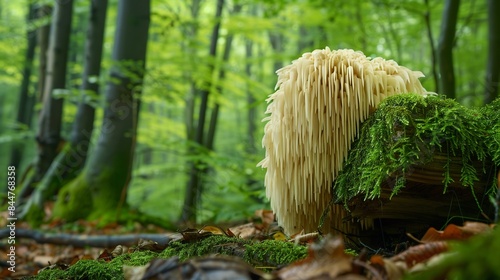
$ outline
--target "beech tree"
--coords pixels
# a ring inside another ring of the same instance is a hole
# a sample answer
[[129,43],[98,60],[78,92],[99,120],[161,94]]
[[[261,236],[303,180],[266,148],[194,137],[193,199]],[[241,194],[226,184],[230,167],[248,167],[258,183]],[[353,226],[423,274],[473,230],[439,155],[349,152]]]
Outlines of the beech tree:
[[488,0],[488,54],[486,74],[485,95],[484,103],[486,104],[491,102],[498,97],[498,92],[500,85],[500,18],[497,13],[500,13],[500,1],[494,0]]
[[[27,45],[23,70],[23,78],[21,83],[16,121],[17,125],[16,130],[21,131],[27,129],[31,126],[31,120],[32,114],[28,113],[33,110],[34,101],[33,101],[34,93],[29,91],[30,85],[30,79],[32,75],[33,61],[35,56],[36,42],[37,44],[36,35],[36,29],[31,29],[27,31]],[[21,160],[24,144],[23,142],[13,143],[11,153],[10,166],[18,166]],[[28,11],[27,22],[29,23],[35,19],[37,15],[37,7],[30,0]]]
[[54,216],[69,220],[74,220],[80,218],[98,218],[115,220],[126,200],[127,187],[130,182],[138,119],[139,103],[145,69],[146,50],[147,46],[150,17],[150,1],[123,0],[118,2],[118,11],[113,52],[112,57],[113,64],[105,94],[105,100],[104,117],[98,141],[93,152],[80,175],[61,189],[54,210]]
[[78,106],[78,111],[72,129],[70,141],[64,148],[60,154],[55,158],[47,172],[30,197],[23,215],[29,211],[33,213],[39,213],[42,208],[44,202],[49,198],[53,197],[66,182],[76,177],[83,167],[86,160],[94,124],[94,104],[99,91],[99,87],[98,78],[100,73],[107,4],[108,0],[92,0],[90,7],[90,17],[85,50],[85,61],[81,87],[80,91],[81,95],[81,100]]
[[66,88],[66,77],[68,54],[68,48],[70,39],[73,8],[73,0],[66,1],[55,1],[53,12],[47,56],[47,65],[43,91],[43,105],[39,119],[38,132],[36,138],[38,149],[38,154],[35,163],[35,172],[23,187],[21,197],[25,197],[31,193],[34,187],[43,177],[54,159],[60,151],[61,145],[64,141],[61,136],[61,131],[63,107],[63,99],[55,96],[56,91],[64,91]]
[[[194,160],[189,163],[189,179],[186,185],[184,204],[180,219],[180,222],[196,222],[196,209],[202,190],[204,169],[201,162]],[[201,89],[199,88],[195,91],[199,93],[200,99],[198,118],[193,140],[196,147],[192,148],[190,152],[197,155],[205,149],[210,149],[207,143],[207,133],[205,126],[208,113],[209,97],[212,83],[209,79],[208,85],[206,85]],[[213,28],[210,42],[209,55],[215,60],[217,53],[217,46],[219,37],[220,21],[224,4],[224,0],[218,0],[216,4],[216,12],[215,16],[216,22]],[[209,65],[208,77],[211,77],[214,70],[214,65],[213,63]]]
[[455,90],[455,79],[453,59],[453,51],[455,40],[456,27],[460,3],[460,0],[446,0],[444,9],[443,10],[443,14],[441,26],[441,31],[438,44],[438,51],[437,49],[440,78],[440,85],[439,87],[446,96],[450,98],[455,98],[456,95]]

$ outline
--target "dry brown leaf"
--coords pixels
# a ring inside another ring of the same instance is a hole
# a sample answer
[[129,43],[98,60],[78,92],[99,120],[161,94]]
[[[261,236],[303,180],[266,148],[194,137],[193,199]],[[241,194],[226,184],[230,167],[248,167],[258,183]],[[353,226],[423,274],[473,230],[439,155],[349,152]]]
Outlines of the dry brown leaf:
[[395,262],[401,261],[405,262],[409,269],[410,268],[417,264],[425,261],[438,254],[448,251],[448,243],[445,241],[438,241],[434,242],[428,243],[418,245],[411,247],[405,251],[389,259]]
[[230,228],[229,230],[236,236],[245,239],[247,239],[257,234],[257,230],[254,224],[252,223],[248,223],[246,224],[245,224]]
[[345,255],[343,240],[339,237],[326,237],[318,243],[310,246],[309,254],[307,258],[297,262],[282,269],[277,272],[277,276],[281,279],[293,280],[294,279],[331,279],[347,273],[352,272],[352,257],[346,254]]
[[439,231],[434,228],[430,227],[420,241],[423,243],[427,243],[436,241],[453,240],[463,240],[468,238],[472,236],[483,232],[487,232],[492,230],[490,225],[484,223],[476,222],[465,222],[463,226],[459,226],[452,224],[448,225],[443,231]]
[[265,225],[269,225],[273,223],[274,221],[274,214],[271,210],[259,209],[261,210],[256,210],[254,215],[257,217],[261,218],[263,224]]
[[219,227],[215,226],[204,226],[203,228],[199,230],[199,233],[202,233],[209,232],[215,235],[226,235],[227,237],[227,233],[224,230]]

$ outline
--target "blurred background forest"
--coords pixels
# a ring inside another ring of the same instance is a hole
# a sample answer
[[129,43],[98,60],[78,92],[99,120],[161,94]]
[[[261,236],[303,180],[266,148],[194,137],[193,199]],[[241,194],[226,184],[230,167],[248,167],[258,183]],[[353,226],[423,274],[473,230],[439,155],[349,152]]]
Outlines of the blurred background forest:
[[[151,215],[172,221],[193,220],[199,223],[241,220],[252,215],[255,210],[269,207],[264,194],[264,171],[255,166],[265,156],[261,145],[267,96],[272,93],[276,82],[275,71],[306,52],[327,46],[333,49],[347,48],[361,51],[367,56],[393,59],[401,65],[424,72],[423,86],[428,90],[441,93],[438,57],[448,51],[452,60],[445,63],[454,70],[455,81],[445,84],[446,93],[467,106],[479,106],[485,102],[485,81],[488,57],[488,0],[445,1],[437,0],[309,0],[153,0],[149,8],[150,18],[147,40],[146,68],[140,94],[133,95],[138,112],[137,135],[134,139],[131,177],[122,182],[128,190],[127,199],[129,205]],[[89,41],[88,29],[99,1],[44,0],[0,1],[0,166],[16,165],[18,188],[35,172],[47,173],[48,168],[28,168],[41,156],[35,139],[41,140],[40,113],[47,104],[43,101],[48,42],[56,27],[50,28],[56,5],[63,5],[70,22],[68,50],[63,82],[55,83],[49,94],[52,102],[61,108],[60,142],[70,141],[80,106],[84,104],[95,109],[95,118],[88,155],[101,151],[95,147],[102,129],[106,91],[114,77],[109,74],[113,65],[113,52],[120,14],[118,0],[101,1],[107,4],[99,75],[84,75],[89,54],[86,45]],[[86,82],[100,86],[97,91],[83,87]],[[441,54],[439,47],[441,43],[450,47]],[[6,182],[6,172],[1,171],[0,182]]]

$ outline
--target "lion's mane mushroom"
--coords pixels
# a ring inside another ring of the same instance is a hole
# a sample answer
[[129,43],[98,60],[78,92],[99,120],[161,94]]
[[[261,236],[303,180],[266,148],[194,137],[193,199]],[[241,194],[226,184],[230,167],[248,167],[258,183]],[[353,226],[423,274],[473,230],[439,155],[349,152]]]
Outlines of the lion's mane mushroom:
[[258,164],[267,170],[265,177],[266,194],[279,223],[289,235],[304,230],[308,232],[316,230],[320,216],[331,199],[331,185],[339,171],[356,136],[360,125],[385,97],[401,93],[412,92],[425,95],[426,91],[418,80],[423,74],[398,65],[395,61],[379,58],[369,59],[361,52],[350,50],[332,50],[328,48],[307,53],[278,71],[277,91],[267,99],[268,107],[265,114],[271,114],[262,121],[267,121],[262,142],[267,156]]

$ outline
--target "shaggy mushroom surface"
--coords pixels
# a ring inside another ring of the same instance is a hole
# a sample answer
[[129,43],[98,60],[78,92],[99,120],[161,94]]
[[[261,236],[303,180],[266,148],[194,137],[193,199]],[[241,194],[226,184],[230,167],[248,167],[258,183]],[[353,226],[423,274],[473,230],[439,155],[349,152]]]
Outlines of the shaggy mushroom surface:
[[288,235],[302,231],[311,232],[316,230],[321,215],[331,199],[331,186],[342,165],[362,123],[384,98],[397,94],[409,92],[421,94],[427,93],[418,79],[424,76],[421,72],[411,70],[398,64],[394,61],[381,58],[368,58],[363,53],[347,49],[341,50],[331,50],[328,48],[303,54],[299,59],[277,71],[278,79],[275,92],[268,99],[267,117],[262,121],[266,121],[262,143],[267,155],[258,165],[267,168],[265,178],[266,194],[279,223]]

